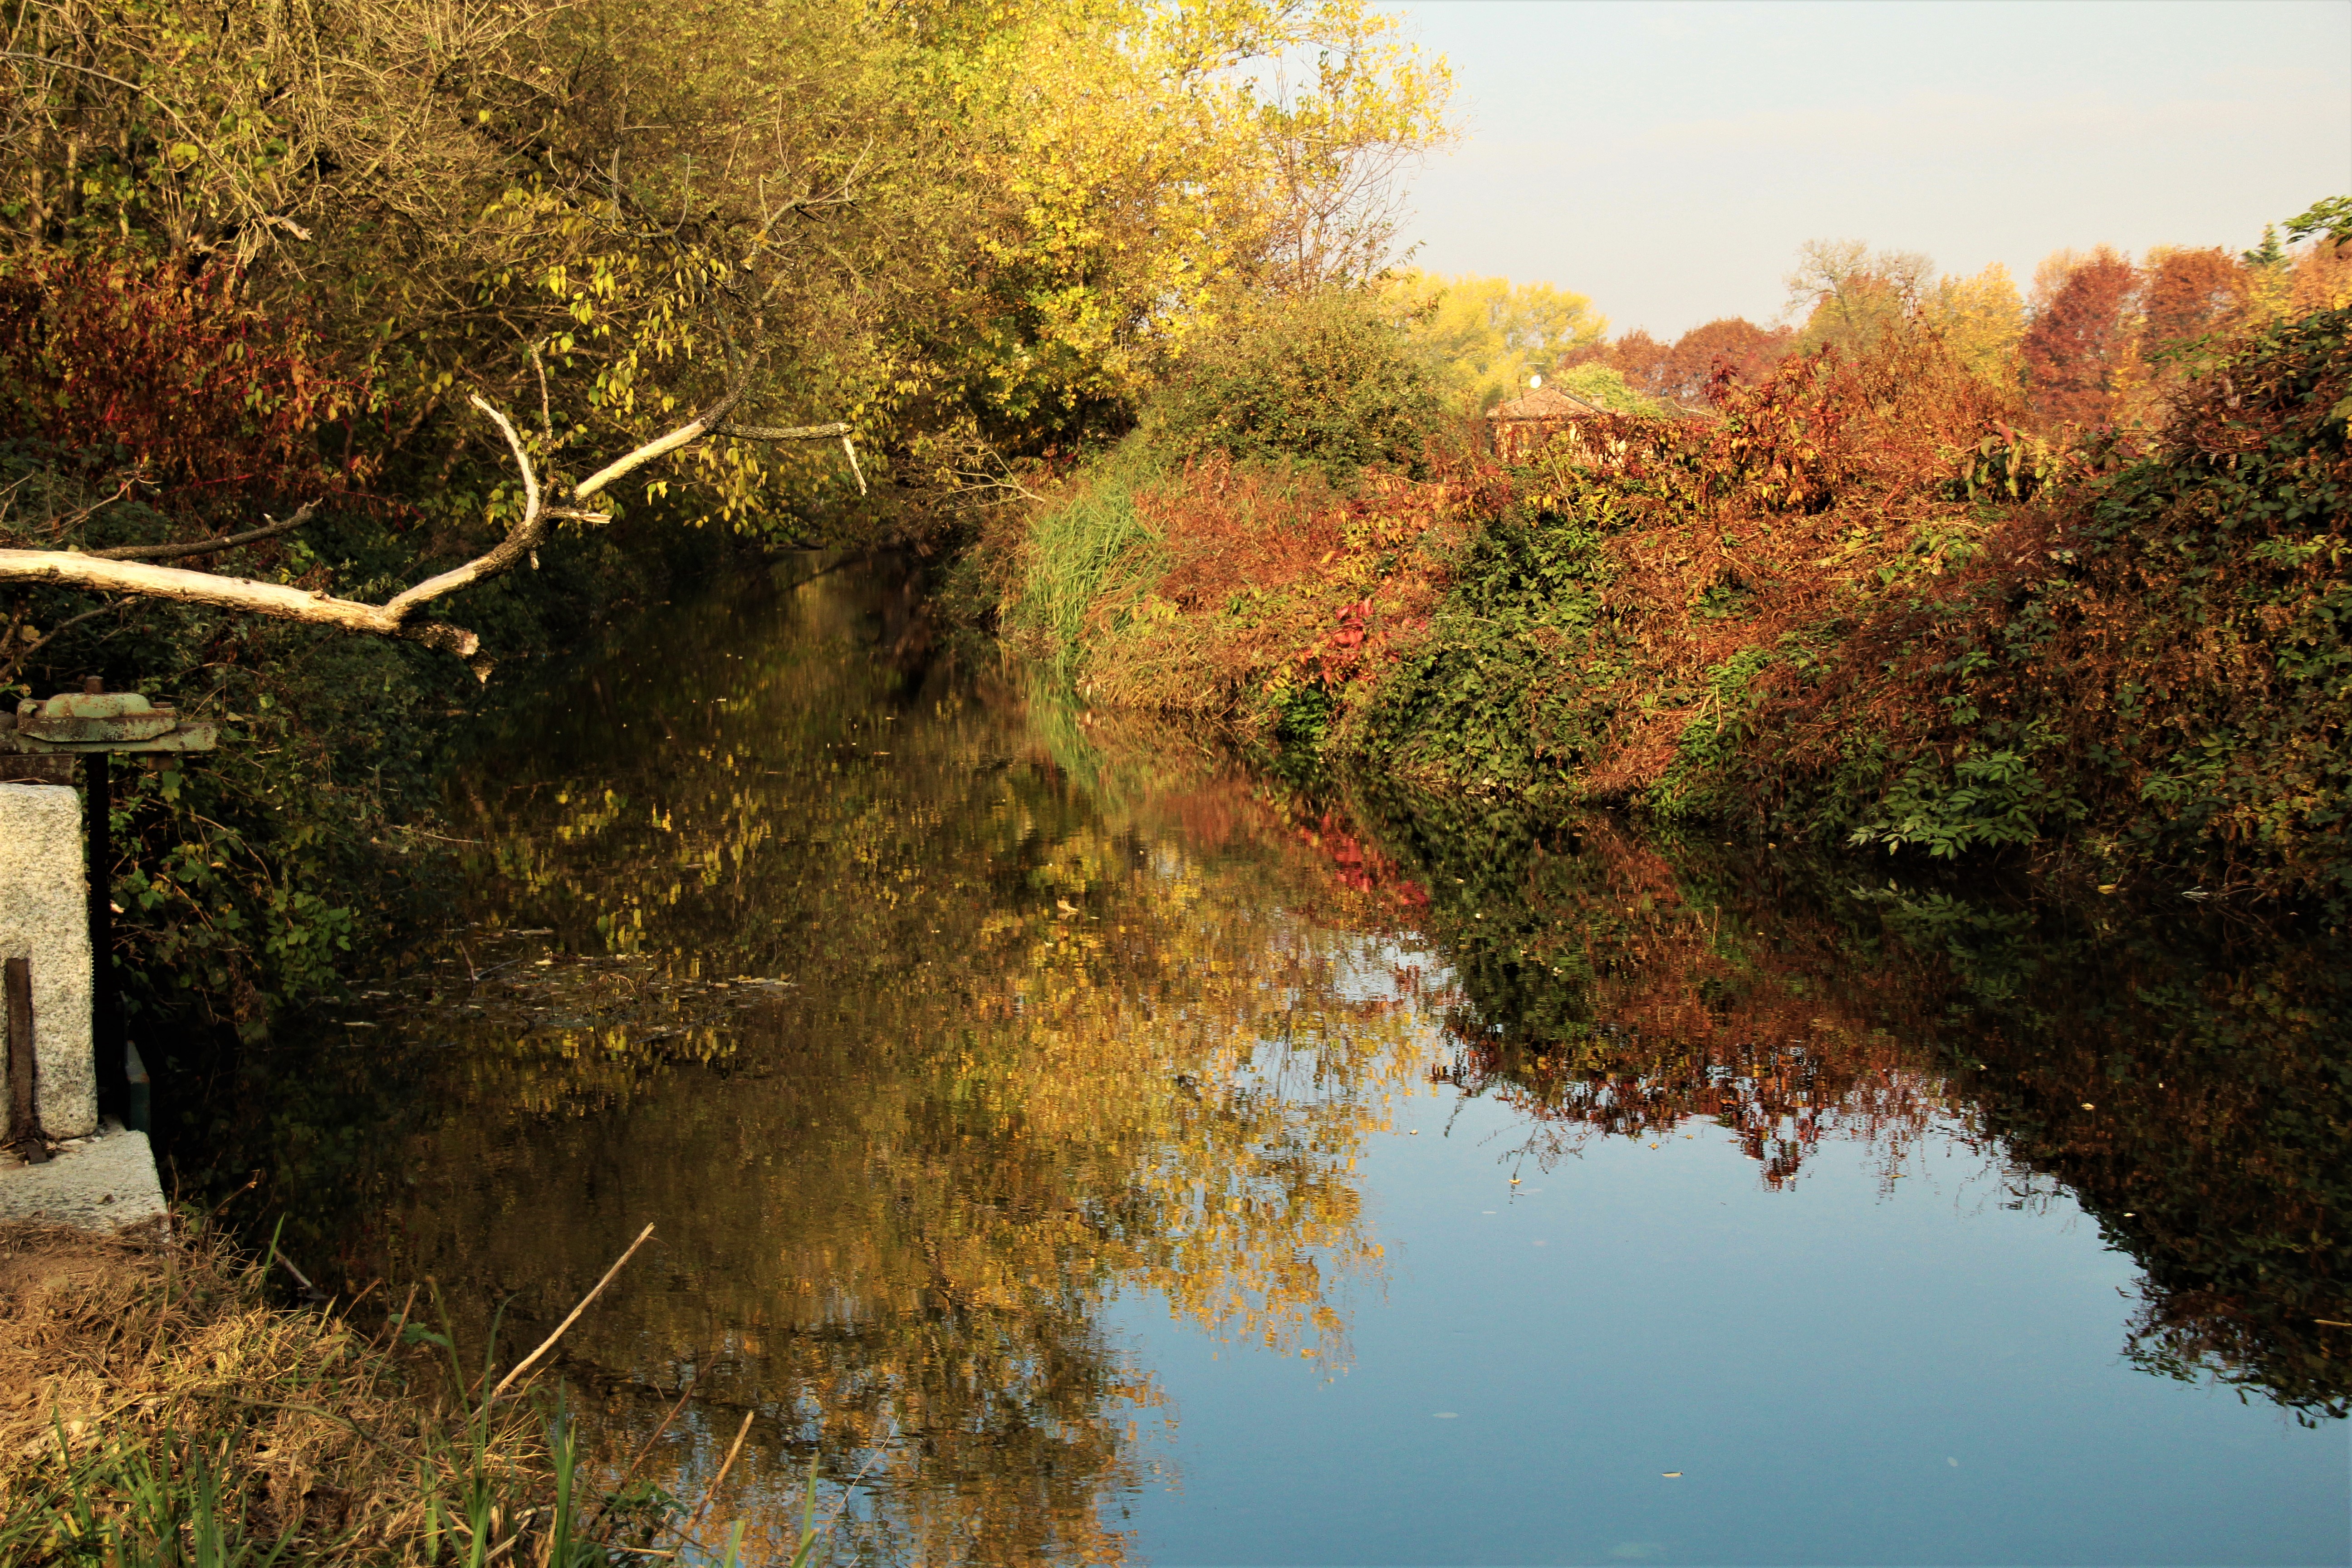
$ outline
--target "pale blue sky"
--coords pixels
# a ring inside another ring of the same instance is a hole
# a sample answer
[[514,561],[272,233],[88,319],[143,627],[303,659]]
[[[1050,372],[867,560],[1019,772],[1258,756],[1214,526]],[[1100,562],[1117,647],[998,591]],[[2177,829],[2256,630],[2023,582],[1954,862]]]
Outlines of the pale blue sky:
[[1396,6],[1424,47],[1450,57],[1467,137],[1416,175],[1407,234],[1427,268],[1549,281],[1590,295],[1618,332],[1640,325],[1666,336],[1718,315],[1777,316],[1796,247],[1808,238],[1853,238],[1928,254],[1948,273],[2005,261],[2024,288],[2042,256],[2063,247],[2221,244],[2239,250],[2321,195],[2352,194],[2352,4],[2343,0],[2049,0],[2045,3],[1606,3],[1602,0],[1416,0]]

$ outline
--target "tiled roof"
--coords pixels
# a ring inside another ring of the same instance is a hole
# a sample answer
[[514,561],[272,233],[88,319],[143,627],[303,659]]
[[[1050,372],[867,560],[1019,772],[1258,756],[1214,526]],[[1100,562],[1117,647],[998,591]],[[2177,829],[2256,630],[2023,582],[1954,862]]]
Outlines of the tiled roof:
[[1501,420],[1545,420],[1575,417],[1606,412],[1599,406],[1549,386],[1541,386],[1512,401],[1500,405],[1487,413],[1486,418]]

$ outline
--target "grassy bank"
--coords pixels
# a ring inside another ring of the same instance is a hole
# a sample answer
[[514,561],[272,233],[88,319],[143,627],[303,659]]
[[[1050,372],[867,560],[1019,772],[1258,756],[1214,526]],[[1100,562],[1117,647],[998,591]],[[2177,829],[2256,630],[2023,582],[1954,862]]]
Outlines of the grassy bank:
[[1247,732],[1444,790],[1725,823],[1751,833],[1938,858],[2021,853],[2108,884],[2137,876],[2177,879],[2219,897],[2335,900],[2347,891],[2346,710],[2352,591],[2343,578],[2352,310],[2280,319],[2200,346],[2152,434],[2032,432],[2021,397],[1971,372],[1933,331],[1890,331],[1868,349],[1794,356],[1752,385],[1721,384],[1706,415],[1591,414],[1517,463],[1481,455],[1477,432],[1432,424],[1419,460],[1354,468],[1145,428],[982,550],[1002,626],[1016,645],[1056,659],[1097,701],[1213,715]]
[[[688,1553],[732,1561],[725,1531],[707,1551],[694,1541],[704,1516],[629,1474],[593,1473],[559,1400],[451,1343],[429,1291],[404,1291],[404,1301],[290,1305],[289,1270],[252,1260],[208,1236],[185,1245],[109,1239],[69,1230],[0,1226],[0,1560],[14,1564],[173,1565],[520,1563],[578,1568]],[[809,1560],[805,1524],[795,1563]]]

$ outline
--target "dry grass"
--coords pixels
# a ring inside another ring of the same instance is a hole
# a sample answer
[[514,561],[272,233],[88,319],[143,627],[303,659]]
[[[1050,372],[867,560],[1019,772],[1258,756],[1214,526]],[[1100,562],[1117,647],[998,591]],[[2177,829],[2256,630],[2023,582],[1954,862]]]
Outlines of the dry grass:
[[644,1547],[672,1521],[670,1500],[640,1488],[595,1510],[575,1510],[571,1438],[520,1398],[497,1399],[494,1368],[466,1369],[446,1339],[417,1321],[428,1303],[415,1292],[365,1331],[347,1310],[275,1303],[284,1279],[207,1234],[179,1243],[106,1239],[52,1227],[0,1226],[0,1562],[29,1568],[50,1564],[400,1564],[510,1563],[552,1566],[646,1559],[610,1555],[620,1543]]

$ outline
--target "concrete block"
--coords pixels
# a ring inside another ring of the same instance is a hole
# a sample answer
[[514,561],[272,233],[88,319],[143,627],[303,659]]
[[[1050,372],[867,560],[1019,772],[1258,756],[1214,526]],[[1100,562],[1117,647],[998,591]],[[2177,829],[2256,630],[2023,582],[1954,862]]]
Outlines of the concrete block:
[[18,956],[30,959],[38,1110],[46,1134],[53,1139],[89,1134],[98,1127],[92,1033],[92,967],[80,798],[73,787],[0,782],[0,960]]
[[100,1133],[65,1144],[47,1163],[0,1168],[0,1220],[70,1226],[89,1231],[118,1231],[165,1220],[168,1213],[148,1137],[109,1120]]

